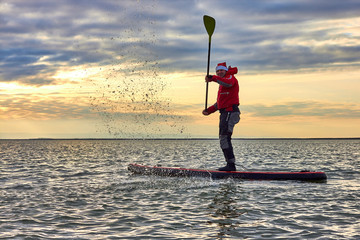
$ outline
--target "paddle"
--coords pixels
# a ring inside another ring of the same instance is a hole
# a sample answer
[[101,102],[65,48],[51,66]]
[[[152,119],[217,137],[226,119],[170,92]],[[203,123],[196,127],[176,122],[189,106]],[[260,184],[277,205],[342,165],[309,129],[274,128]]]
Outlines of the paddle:
[[[208,56],[207,69],[207,77],[209,74],[210,56],[211,44],[211,38],[213,33],[215,29],[215,19],[209,16],[205,15],[203,17],[203,21],[207,32],[209,36]],[[207,109],[208,93],[208,82],[206,82],[206,91],[205,106],[205,110]]]

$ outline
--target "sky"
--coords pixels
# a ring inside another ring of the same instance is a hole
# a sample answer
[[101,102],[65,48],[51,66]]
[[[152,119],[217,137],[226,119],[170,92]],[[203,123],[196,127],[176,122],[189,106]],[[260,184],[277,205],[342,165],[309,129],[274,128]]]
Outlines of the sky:
[[[216,26],[211,42],[210,74],[214,74],[215,67],[220,61],[239,68],[239,72],[234,76],[239,80],[241,120],[235,127],[233,138],[337,138],[360,137],[360,1],[354,0],[287,0],[221,0],[123,0],[65,0],[59,1],[37,0],[1,0],[0,5],[0,139],[55,138],[172,138],[218,137],[218,112],[206,117],[201,114],[205,103],[205,80],[209,37],[203,23],[203,15],[209,15],[216,19]],[[209,105],[215,104],[218,84],[209,83]]]

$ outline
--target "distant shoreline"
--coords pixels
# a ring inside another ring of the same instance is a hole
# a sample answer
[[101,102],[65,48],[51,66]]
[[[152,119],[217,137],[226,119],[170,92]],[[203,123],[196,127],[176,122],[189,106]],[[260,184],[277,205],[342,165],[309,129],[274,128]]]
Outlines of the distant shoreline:
[[[22,139],[0,139],[0,141],[3,140],[118,140],[122,141],[127,140],[127,141],[132,140],[152,140],[156,141],[161,140],[218,140],[218,138],[26,138]],[[360,137],[351,137],[347,138],[233,138],[233,140],[242,140],[249,141],[256,140],[360,140]]]

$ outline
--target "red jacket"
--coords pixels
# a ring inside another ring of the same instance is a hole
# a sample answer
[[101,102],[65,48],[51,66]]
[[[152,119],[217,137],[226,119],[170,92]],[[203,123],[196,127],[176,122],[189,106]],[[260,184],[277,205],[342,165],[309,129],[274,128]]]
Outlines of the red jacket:
[[218,76],[213,75],[211,80],[216,82],[219,84],[219,88],[218,92],[217,101],[214,105],[208,108],[207,111],[208,113],[212,113],[216,111],[217,110],[224,109],[227,111],[232,111],[233,109],[233,105],[239,105],[239,85],[237,80],[234,76],[238,71],[236,67],[233,68],[229,67],[229,69],[226,74],[223,78]]

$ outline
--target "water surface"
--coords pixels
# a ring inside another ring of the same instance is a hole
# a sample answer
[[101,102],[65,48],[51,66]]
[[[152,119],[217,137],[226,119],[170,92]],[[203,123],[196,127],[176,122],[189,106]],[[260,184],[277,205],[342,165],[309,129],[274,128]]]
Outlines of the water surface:
[[292,171],[305,169],[323,171],[327,173],[329,180],[325,183],[318,183],[291,181],[261,181],[217,180],[198,178],[173,178],[131,175],[127,170],[127,164],[135,162],[141,164],[214,169],[225,164],[217,140],[46,140],[0,140],[0,239],[275,239],[360,239],[359,172],[360,140],[234,140],[234,148],[238,163],[250,170],[265,171]]

